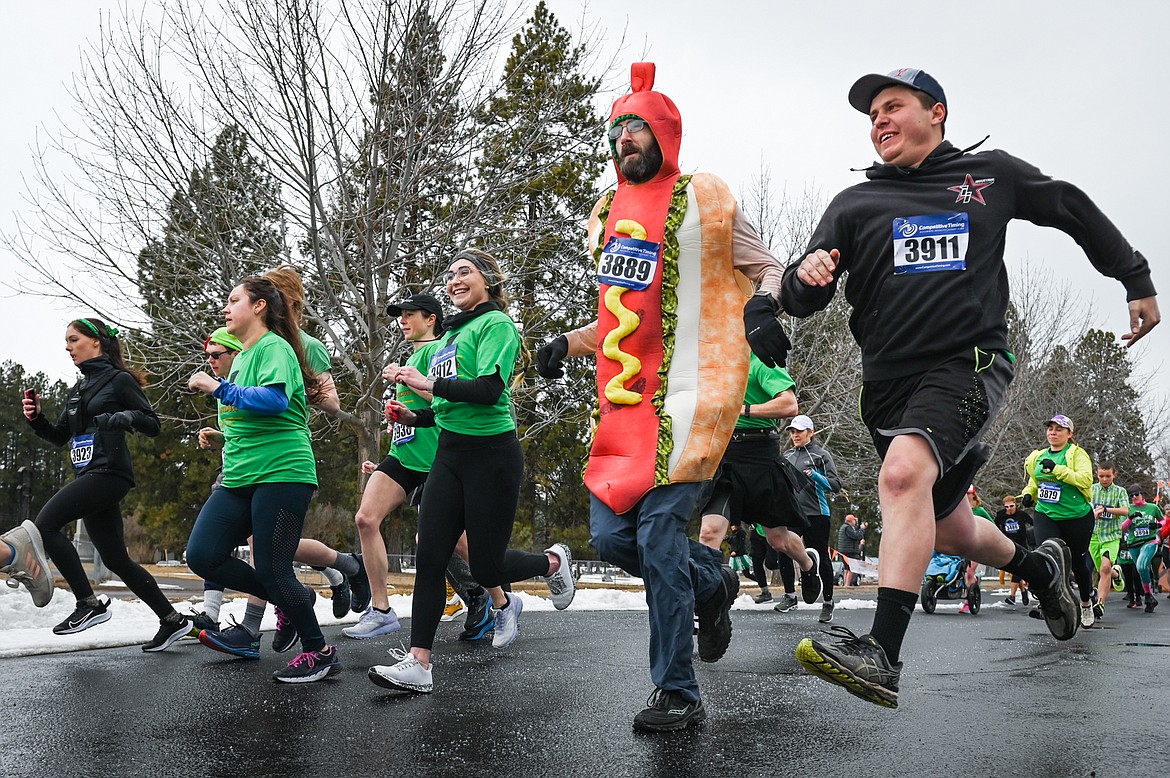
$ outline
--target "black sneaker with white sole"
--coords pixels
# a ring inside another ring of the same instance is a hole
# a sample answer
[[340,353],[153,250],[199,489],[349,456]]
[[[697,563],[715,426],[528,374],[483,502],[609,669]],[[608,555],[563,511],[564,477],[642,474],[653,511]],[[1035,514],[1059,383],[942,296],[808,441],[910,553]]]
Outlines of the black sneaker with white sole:
[[732,628],[729,612],[739,590],[739,582],[738,575],[726,566],[720,566],[721,582],[714,594],[696,608],[699,626],[698,639],[698,654],[702,662],[714,662],[720,659],[726,652],[731,642]]
[[[1050,538],[1042,543],[1033,553],[1044,557],[1053,576],[1052,580],[1048,587],[1042,589],[1033,584],[1030,587],[1039,604],[1039,609],[1052,635],[1058,640],[1069,640],[1075,635],[1080,624],[1080,615],[1077,601],[1073,594],[1070,584],[1070,571],[1072,567],[1071,553],[1066,543],[1060,538]],[[1092,611],[1090,607],[1089,612],[1091,618]]]
[[144,652],[159,652],[168,648],[190,632],[191,624],[188,619],[176,613],[174,618],[168,616],[160,621],[160,627],[153,639],[141,647]]
[[73,634],[109,620],[111,616],[107,609],[110,603],[109,599],[105,597],[92,596],[83,600],[78,601],[75,609],[71,615],[53,628],[53,632],[58,635]]
[[802,598],[806,604],[814,604],[821,595],[822,587],[819,570],[820,559],[819,554],[815,549],[807,548],[806,551],[812,562],[812,567],[807,571],[801,571],[800,576]]
[[650,732],[677,731],[703,721],[707,714],[701,698],[692,702],[683,698],[679,692],[656,688],[647,701],[647,707],[635,716],[633,726],[635,730]]

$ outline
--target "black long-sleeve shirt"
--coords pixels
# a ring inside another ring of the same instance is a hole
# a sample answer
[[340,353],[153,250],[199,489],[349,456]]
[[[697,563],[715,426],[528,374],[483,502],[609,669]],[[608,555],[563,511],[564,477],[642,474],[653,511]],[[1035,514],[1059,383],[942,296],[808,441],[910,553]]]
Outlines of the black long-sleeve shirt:
[[42,414],[28,421],[35,433],[58,447],[66,445],[78,435],[93,434],[93,451],[89,463],[75,472],[76,476],[91,473],[112,473],[122,476],[133,483],[133,472],[124,430],[98,429],[93,419],[101,414],[129,411],[132,417],[131,429],[151,437],[157,436],[161,430],[158,418],[134,376],[117,368],[104,356],[81,363],[82,380],[69,391],[66,404],[56,423],[52,423]]

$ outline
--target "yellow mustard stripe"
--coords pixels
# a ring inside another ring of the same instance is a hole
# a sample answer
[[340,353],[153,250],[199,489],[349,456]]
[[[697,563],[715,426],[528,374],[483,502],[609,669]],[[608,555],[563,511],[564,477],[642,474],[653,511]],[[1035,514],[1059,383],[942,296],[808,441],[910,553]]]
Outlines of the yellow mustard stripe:
[[[624,388],[625,382],[636,376],[641,371],[641,360],[620,349],[620,341],[637,329],[641,322],[637,315],[622,304],[621,297],[628,290],[623,287],[611,285],[604,295],[605,308],[617,317],[619,325],[606,334],[602,344],[602,353],[608,358],[618,362],[622,367],[622,372],[612,378],[607,383],[604,392],[607,399],[616,404],[632,405],[640,403],[643,398],[642,394]],[[623,219],[615,223],[615,232],[640,240],[645,240],[648,232],[635,220]]]

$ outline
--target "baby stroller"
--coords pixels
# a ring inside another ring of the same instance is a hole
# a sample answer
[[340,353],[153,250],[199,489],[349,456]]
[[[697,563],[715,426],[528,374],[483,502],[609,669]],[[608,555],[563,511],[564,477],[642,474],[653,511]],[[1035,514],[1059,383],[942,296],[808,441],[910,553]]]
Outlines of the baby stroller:
[[920,594],[921,607],[928,614],[935,612],[938,599],[957,600],[966,599],[971,614],[978,614],[981,603],[981,588],[977,578],[969,588],[965,583],[964,572],[968,565],[967,561],[957,556],[942,554],[935,550],[925,575]]

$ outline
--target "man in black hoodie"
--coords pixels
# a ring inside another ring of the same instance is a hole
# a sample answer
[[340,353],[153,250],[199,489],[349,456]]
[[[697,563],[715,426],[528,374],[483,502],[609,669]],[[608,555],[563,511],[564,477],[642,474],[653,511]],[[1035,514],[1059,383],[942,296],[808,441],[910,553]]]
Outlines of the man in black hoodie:
[[843,630],[833,642],[803,639],[796,656],[808,670],[871,702],[896,708],[901,666],[898,656],[932,547],[1021,575],[1039,598],[1049,629],[1057,639],[1071,639],[1077,628],[1076,604],[1067,586],[1070,554],[1059,540],[1048,540],[1032,553],[1012,543],[989,522],[976,521],[963,495],[988,453],[980,439],[994,417],[1014,370],[1007,337],[1008,276],[1003,257],[1007,223],[1016,218],[1056,227],[1077,240],[1100,273],[1119,280],[1126,289],[1132,327],[1123,337],[1131,346],[1161,320],[1148,265],[1086,195],[1072,185],[1049,178],[1029,164],[997,150],[972,155],[942,140],[949,107],[941,84],[922,70],[904,68],[885,75],[864,75],[849,91],[850,104],[871,118],[870,138],[883,163],[866,170],[868,180],[843,191],[832,201],[815,232],[803,261],[788,266],[782,286],[782,305],[791,316],[807,316],[826,307],[846,273],[845,294],[853,309],[849,325],[862,350],[863,380],[860,411],[883,461],[878,484],[884,525],[877,610],[871,632],[860,637]]

